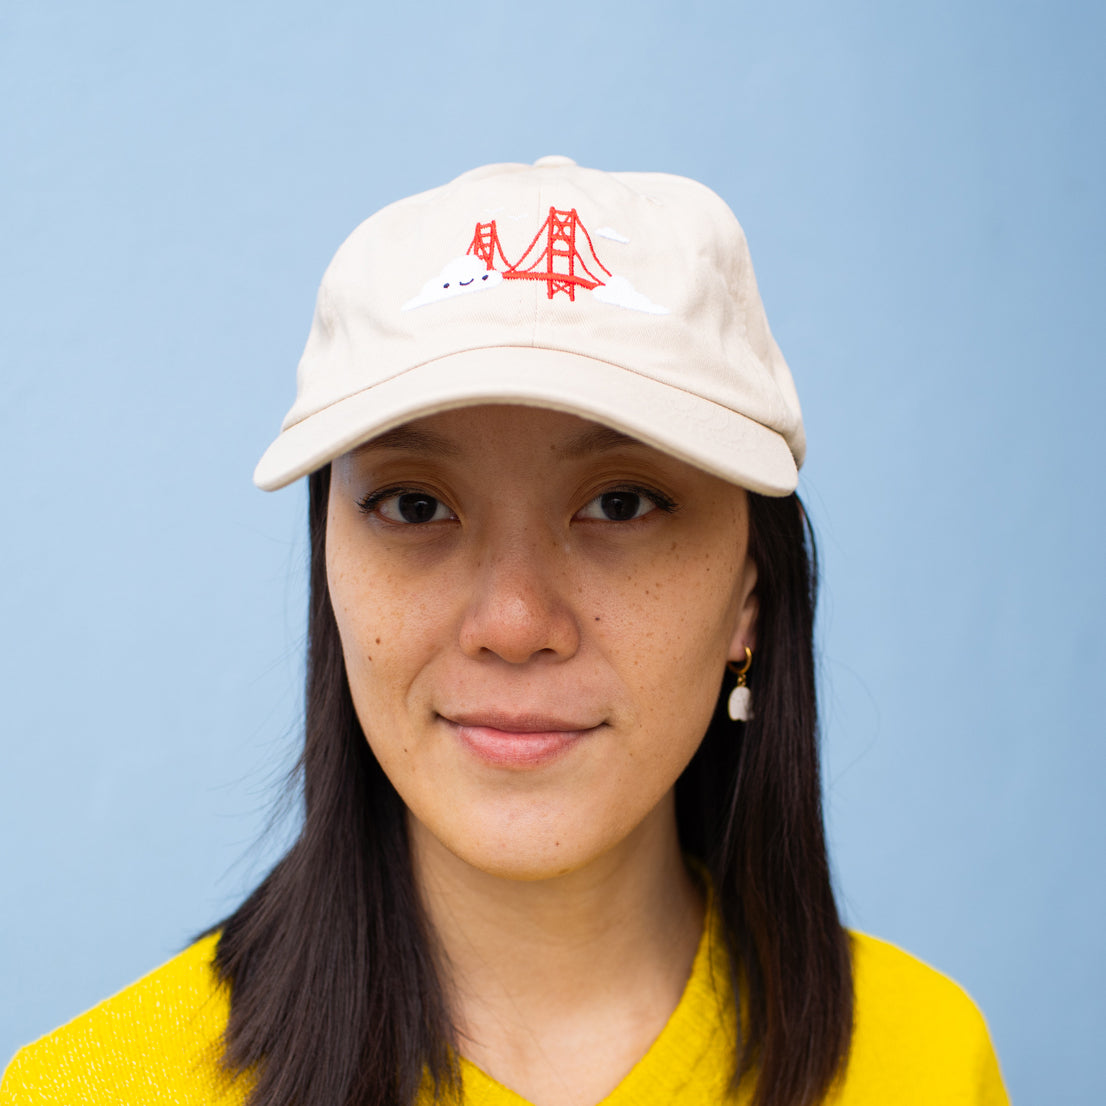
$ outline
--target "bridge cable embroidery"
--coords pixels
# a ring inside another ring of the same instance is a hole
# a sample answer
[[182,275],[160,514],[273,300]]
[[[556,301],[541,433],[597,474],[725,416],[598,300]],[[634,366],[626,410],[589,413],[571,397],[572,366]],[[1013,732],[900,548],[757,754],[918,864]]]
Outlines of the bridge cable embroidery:
[[[589,268],[585,257],[577,247],[577,230],[582,234],[592,261],[608,278],[613,275],[598,258],[590,235],[575,208],[565,211],[551,206],[546,220],[518,261],[511,265],[504,254],[494,219],[487,223],[477,223],[472,241],[465,253],[481,259],[489,270],[494,269],[497,255],[503,265],[502,275],[504,279],[545,280],[549,300],[558,292],[565,292],[571,301],[575,301],[576,287],[590,290],[604,284],[604,280]],[[545,242],[539,253],[526,265],[544,235]]]

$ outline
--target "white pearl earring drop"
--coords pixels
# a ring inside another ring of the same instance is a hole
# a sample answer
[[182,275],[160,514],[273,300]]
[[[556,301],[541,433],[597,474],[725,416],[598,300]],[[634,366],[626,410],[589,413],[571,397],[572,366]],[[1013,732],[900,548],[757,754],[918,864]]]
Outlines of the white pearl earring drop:
[[752,650],[745,645],[745,659],[740,667],[731,666],[737,677],[737,684],[731,692],[728,702],[728,711],[730,719],[734,721],[747,721],[752,718],[752,700],[751,691],[746,685],[746,677],[751,664],[752,656]]

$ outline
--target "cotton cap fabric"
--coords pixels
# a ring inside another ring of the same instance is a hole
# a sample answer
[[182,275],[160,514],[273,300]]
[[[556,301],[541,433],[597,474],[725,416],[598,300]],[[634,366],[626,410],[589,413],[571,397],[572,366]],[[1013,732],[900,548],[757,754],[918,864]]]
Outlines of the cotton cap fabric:
[[439,188],[394,203],[363,222],[341,246],[323,277],[309,338],[297,372],[297,398],[253,476],[265,491],[280,488],[389,429],[423,416],[468,405],[502,402],[556,409],[602,423],[754,492],[778,496],[793,492],[806,447],[800,410],[791,374],[769,330],[742,228],[725,203],[707,187],[686,178],[658,173],[606,172],[580,167],[566,157],[546,157],[532,165],[502,164],[476,169]]

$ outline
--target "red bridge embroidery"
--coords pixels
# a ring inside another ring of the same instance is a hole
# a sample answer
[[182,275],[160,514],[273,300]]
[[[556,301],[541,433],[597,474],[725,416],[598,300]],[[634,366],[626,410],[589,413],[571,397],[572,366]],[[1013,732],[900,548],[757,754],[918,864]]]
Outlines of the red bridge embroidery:
[[581,235],[593,266],[609,277],[613,276],[598,259],[590,235],[574,209],[563,211],[551,206],[548,217],[518,261],[511,265],[504,254],[494,220],[488,223],[477,223],[472,241],[465,253],[481,259],[489,270],[495,269],[496,256],[502,263],[503,278],[546,281],[548,299],[552,299],[557,292],[565,292],[573,302],[577,286],[590,290],[606,282],[589,267],[586,257],[577,246],[577,232]]

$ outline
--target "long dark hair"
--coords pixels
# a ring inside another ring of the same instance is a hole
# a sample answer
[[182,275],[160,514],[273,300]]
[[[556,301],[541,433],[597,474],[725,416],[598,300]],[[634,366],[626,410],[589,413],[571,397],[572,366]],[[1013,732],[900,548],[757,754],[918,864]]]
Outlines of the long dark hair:
[[[231,1011],[225,1035],[224,1067],[252,1081],[249,1106],[410,1106],[426,1073],[438,1091],[457,1088],[459,1075],[452,1025],[411,867],[404,805],[369,749],[354,711],[326,578],[325,545],[330,469],[309,477],[310,577],[305,743],[299,764],[305,817],[298,840],[255,891],[222,925],[215,970],[231,987]],[[744,996],[740,1032],[735,1048],[734,1083],[756,1080],[755,1106],[808,1106],[823,1097],[847,1055],[852,1025],[852,981],[848,942],[834,904],[824,840],[816,730],[813,641],[816,570],[812,535],[798,497],[772,499],[750,494],[750,552],[758,568],[757,652],[749,680],[756,712],[750,722],[734,725],[725,714],[728,677],[702,745],[677,783],[677,816],[682,847],[709,869],[726,937],[735,993]]]

